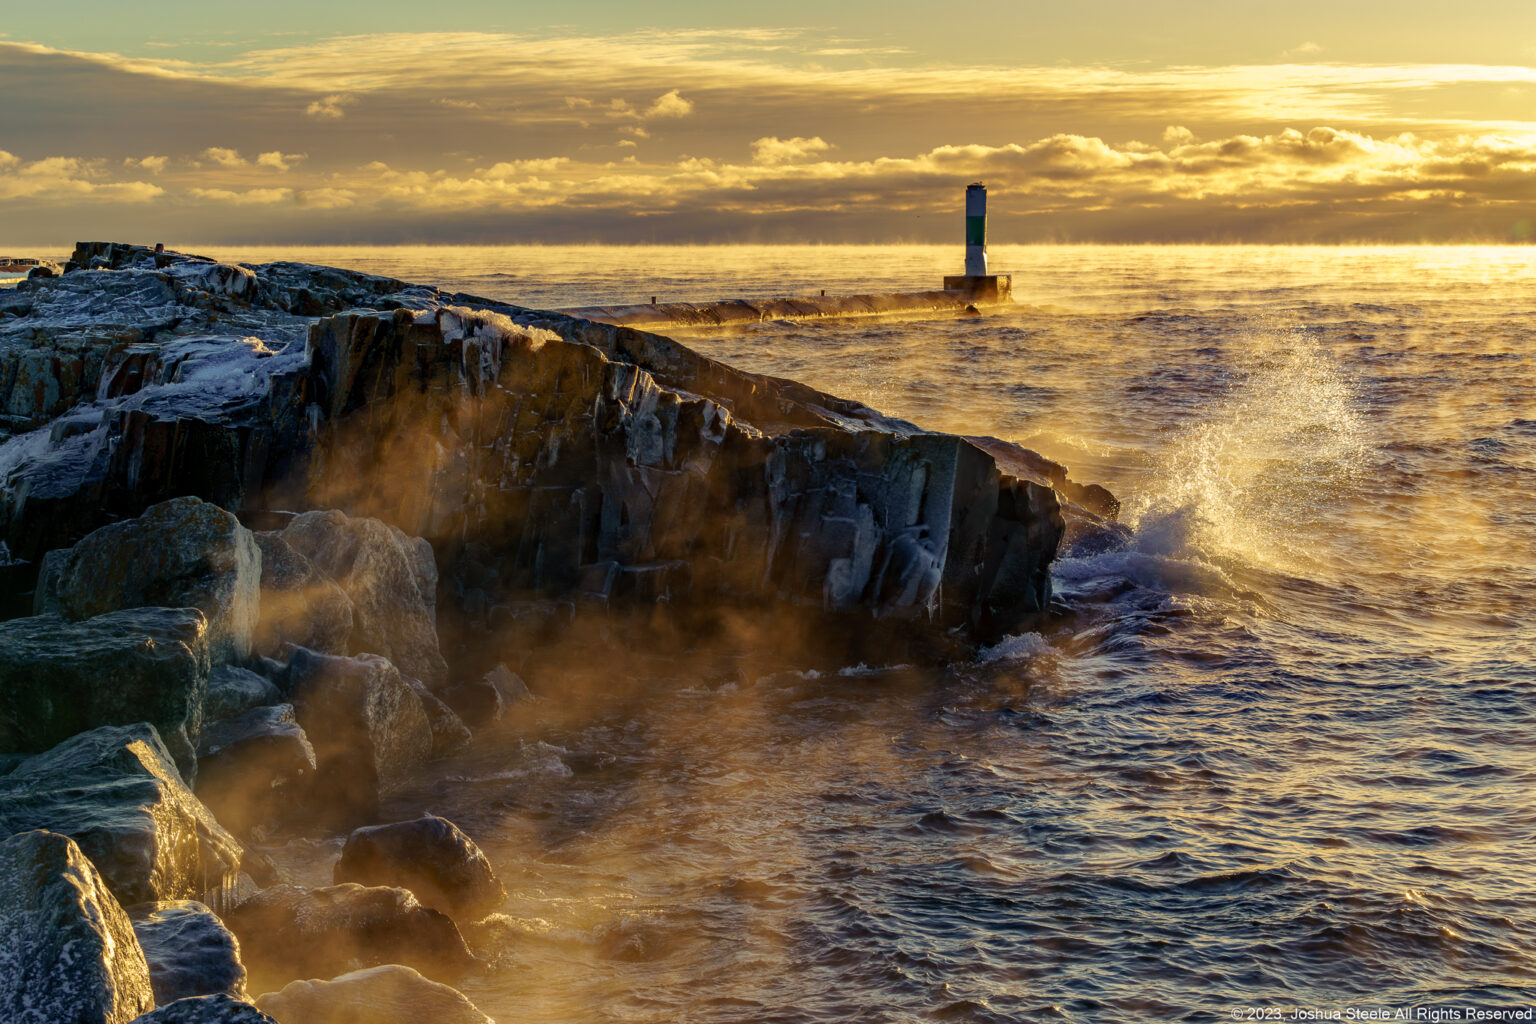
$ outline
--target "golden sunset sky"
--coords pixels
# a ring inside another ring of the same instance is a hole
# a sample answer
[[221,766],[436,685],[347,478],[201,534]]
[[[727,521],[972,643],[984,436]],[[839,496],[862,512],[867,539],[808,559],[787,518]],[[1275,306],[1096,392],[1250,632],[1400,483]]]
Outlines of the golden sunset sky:
[[1531,242],[1536,221],[1536,1],[1220,3],[1090,2],[965,5],[787,0],[733,10],[719,3],[357,3],[277,0],[237,5],[169,0],[139,4],[91,1],[8,6],[0,32],[0,245],[65,247],[80,238],[220,243],[821,242],[953,241],[963,185],[979,178],[990,184],[993,242]]

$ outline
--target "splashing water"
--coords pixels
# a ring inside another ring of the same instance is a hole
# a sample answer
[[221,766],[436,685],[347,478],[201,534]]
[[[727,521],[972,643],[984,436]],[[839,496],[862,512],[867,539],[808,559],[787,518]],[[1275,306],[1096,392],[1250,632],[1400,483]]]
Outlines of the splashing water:
[[1315,541],[1323,524],[1337,513],[1369,449],[1354,390],[1346,374],[1309,331],[1260,325],[1240,329],[1230,371],[1233,381],[1228,393],[1198,413],[1196,421],[1182,428],[1165,450],[1151,476],[1152,486],[1127,501],[1123,519],[1136,529],[1135,548],[1146,553],[1172,556],[1198,551],[1212,557],[1236,557],[1286,570],[1316,569],[1319,558]]

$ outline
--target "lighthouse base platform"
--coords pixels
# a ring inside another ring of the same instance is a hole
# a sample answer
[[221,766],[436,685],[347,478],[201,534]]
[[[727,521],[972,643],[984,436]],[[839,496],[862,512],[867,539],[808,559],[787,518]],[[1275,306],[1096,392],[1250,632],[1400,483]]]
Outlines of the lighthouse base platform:
[[969,297],[974,301],[990,303],[1005,303],[1011,301],[1011,273],[1001,275],[975,275],[947,276],[943,278],[943,288],[947,291],[956,291],[969,293]]

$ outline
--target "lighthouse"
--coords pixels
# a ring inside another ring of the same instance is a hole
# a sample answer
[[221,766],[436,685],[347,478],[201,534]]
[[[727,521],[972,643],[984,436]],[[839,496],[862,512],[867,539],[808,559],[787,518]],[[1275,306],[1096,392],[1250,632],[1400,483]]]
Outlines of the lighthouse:
[[967,187],[965,197],[965,276],[978,277],[987,275],[986,229],[986,215],[987,193],[985,185],[979,181]]
[[981,303],[1011,303],[1011,275],[989,274],[986,243],[987,190],[983,182],[975,182],[966,187],[964,209],[964,232],[965,244],[964,275],[944,277],[944,290],[966,292],[970,301]]

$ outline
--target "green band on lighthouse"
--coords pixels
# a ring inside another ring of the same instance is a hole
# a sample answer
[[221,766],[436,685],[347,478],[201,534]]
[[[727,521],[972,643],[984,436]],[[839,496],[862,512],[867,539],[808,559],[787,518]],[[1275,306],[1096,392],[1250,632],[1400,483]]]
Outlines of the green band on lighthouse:
[[985,234],[986,216],[966,216],[966,245],[985,245]]

